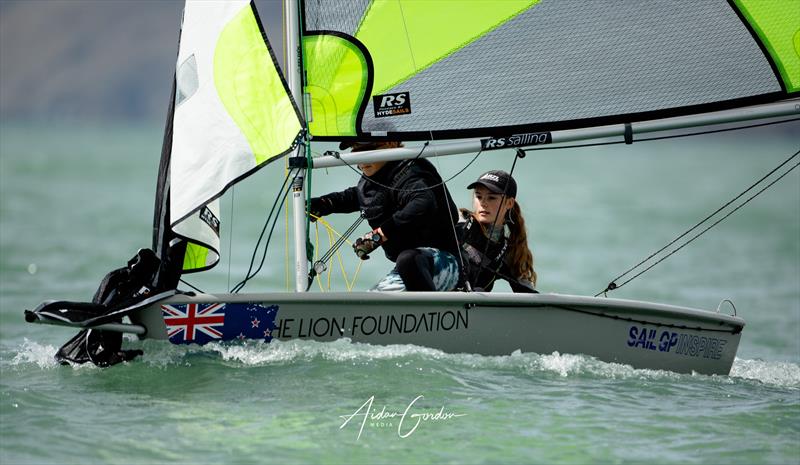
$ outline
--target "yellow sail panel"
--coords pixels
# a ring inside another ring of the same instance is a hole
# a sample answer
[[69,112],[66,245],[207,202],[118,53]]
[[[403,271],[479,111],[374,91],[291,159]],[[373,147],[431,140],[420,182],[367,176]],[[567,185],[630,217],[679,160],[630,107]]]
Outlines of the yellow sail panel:
[[193,243],[188,243],[184,256],[183,271],[188,272],[195,270],[206,269],[209,265],[209,248]]
[[788,92],[798,92],[800,88],[800,0],[736,0],[735,3],[755,31],[774,61],[780,73]]
[[413,0],[373,1],[355,37],[370,50],[375,68],[374,93],[380,94],[402,81],[467,45],[522,12],[537,4],[540,0],[473,0],[456,4],[451,1],[424,2]]
[[355,136],[356,120],[358,111],[366,90],[368,77],[368,68],[365,56],[354,43],[342,37],[331,35],[311,35],[304,38],[303,45],[305,61],[310,65],[306,67],[308,81],[314,83],[305,88],[311,97],[311,112],[312,118],[309,122],[309,128],[312,133],[321,133],[338,136]]
[[298,118],[294,116],[294,105],[284,86],[280,73],[272,59],[252,10],[247,7],[229,22],[219,36],[214,55],[214,81],[219,97],[228,113],[245,136],[259,165],[284,152],[297,136],[302,127]]

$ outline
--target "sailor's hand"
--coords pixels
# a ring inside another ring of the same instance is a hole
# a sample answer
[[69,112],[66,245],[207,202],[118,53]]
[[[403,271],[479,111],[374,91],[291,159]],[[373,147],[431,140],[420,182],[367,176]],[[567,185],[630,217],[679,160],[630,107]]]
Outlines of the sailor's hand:
[[372,231],[357,239],[353,244],[353,248],[358,257],[364,260],[370,259],[369,254],[380,246],[382,239],[381,235],[376,231]]
[[308,203],[307,210],[311,221],[314,222],[319,218],[328,214],[332,213],[332,206],[329,200],[323,197],[316,197],[311,199]]

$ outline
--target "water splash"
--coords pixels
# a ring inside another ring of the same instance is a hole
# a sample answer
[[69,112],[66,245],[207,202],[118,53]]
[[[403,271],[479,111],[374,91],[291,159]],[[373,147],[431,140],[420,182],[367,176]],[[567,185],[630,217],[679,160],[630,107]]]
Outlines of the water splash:
[[25,338],[22,344],[15,350],[16,354],[10,362],[10,366],[22,366],[30,364],[34,364],[40,368],[45,369],[51,369],[59,366],[58,362],[54,358],[57,348],[53,346],[40,344],[29,340]]
[[[639,369],[623,364],[604,362],[589,356],[554,352],[550,354],[523,353],[519,350],[505,356],[488,356],[473,354],[449,354],[436,349],[413,345],[373,345],[365,343],[355,343],[346,338],[330,342],[321,342],[308,340],[274,341],[267,343],[248,341],[241,344],[213,343],[202,346],[193,345],[177,346],[159,341],[127,341],[144,349],[145,355],[140,361],[150,366],[166,369],[170,366],[191,366],[193,357],[220,358],[224,362],[246,367],[308,363],[320,360],[338,363],[368,363],[385,360],[398,360],[443,363],[448,366],[517,372],[527,374],[549,374],[561,377],[594,377],[612,379],[678,380],[682,377],[702,378],[707,376],[698,374],[682,374],[661,370]],[[789,362],[736,359],[729,377],[706,377],[733,383],[754,381],[774,386],[800,389],[800,365]],[[34,365],[41,369],[51,369],[59,366],[53,356],[57,347],[26,340],[13,351],[14,355],[8,364],[14,367]],[[88,367],[95,368],[90,364],[72,366],[73,368]]]
[[350,339],[344,338],[331,342],[321,342],[308,340],[274,341],[267,343],[255,341],[246,341],[242,343],[212,343],[202,346],[184,346],[178,347],[170,345],[154,350],[144,348],[146,361],[156,365],[183,364],[183,358],[194,356],[211,355],[220,356],[225,362],[234,362],[243,366],[259,366],[287,364],[297,362],[311,362],[315,360],[323,360],[335,362],[369,362],[375,360],[386,360],[409,357],[434,357],[443,353],[438,350],[411,345],[397,345],[377,346],[361,343],[352,343]]
[[733,378],[739,378],[747,380],[758,381],[762,383],[782,387],[796,388],[800,389],[800,365],[789,362],[780,362],[757,360],[747,360],[735,358],[730,375]]
[[523,353],[519,350],[505,356],[488,356],[473,354],[449,354],[436,349],[413,345],[373,345],[365,343],[353,343],[350,339],[345,338],[330,342],[321,342],[308,340],[274,341],[267,343],[248,341],[239,344],[213,343],[202,346],[175,346],[161,344],[157,347],[145,347],[145,362],[153,366],[164,367],[171,365],[191,365],[193,357],[221,357],[222,361],[245,367],[280,365],[295,363],[312,363],[318,360],[340,363],[367,363],[386,360],[401,360],[407,363],[416,361],[437,363],[471,369],[499,370],[530,374],[554,374],[561,377],[584,376],[618,379],[671,378],[686,376],[667,371],[636,369],[628,365],[604,362],[585,355],[563,354],[556,352],[549,354]]

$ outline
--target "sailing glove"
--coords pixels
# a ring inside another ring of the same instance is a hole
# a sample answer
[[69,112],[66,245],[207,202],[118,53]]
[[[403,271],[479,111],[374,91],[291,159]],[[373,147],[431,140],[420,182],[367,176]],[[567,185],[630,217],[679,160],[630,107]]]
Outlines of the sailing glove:
[[356,254],[360,259],[365,260],[370,259],[369,254],[379,247],[381,242],[381,236],[375,231],[371,231],[371,232],[359,238],[354,242],[353,247]]
[[323,197],[316,197],[311,199],[310,200],[307,207],[308,214],[311,215],[311,222],[314,222],[320,217],[328,215],[332,213],[332,206],[331,201]]

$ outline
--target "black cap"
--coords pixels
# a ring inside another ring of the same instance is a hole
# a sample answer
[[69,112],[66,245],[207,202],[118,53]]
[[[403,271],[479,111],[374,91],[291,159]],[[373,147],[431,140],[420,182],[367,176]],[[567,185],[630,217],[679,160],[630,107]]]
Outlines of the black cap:
[[493,192],[499,194],[504,194],[508,197],[516,197],[517,191],[517,186],[515,181],[508,172],[497,170],[493,170],[483,174],[474,182],[467,186],[467,189],[472,189],[480,184]]

